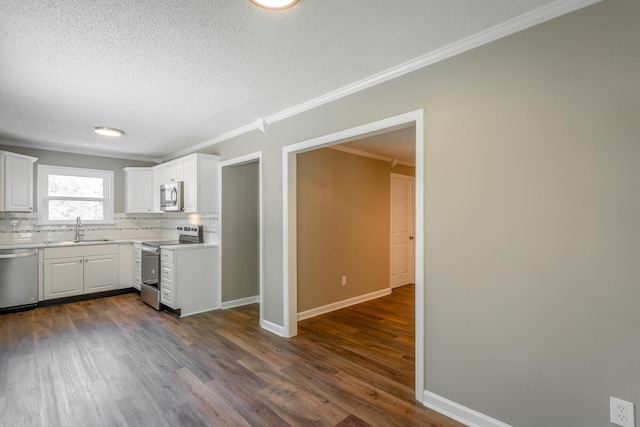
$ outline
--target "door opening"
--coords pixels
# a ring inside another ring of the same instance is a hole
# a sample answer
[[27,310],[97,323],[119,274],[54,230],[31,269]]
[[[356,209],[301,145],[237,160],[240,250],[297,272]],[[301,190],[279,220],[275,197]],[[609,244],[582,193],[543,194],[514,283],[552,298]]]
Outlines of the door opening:
[[416,159],[415,178],[416,182],[415,203],[415,234],[417,241],[415,245],[415,345],[416,351],[415,364],[415,396],[418,401],[423,401],[425,376],[424,367],[424,330],[424,173],[424,109],[411,112],[314,139],[283,147],[283,312],[283,336],[290,337],[297,335],[297,225],[296,206],[297,202],[296,163],[297,154],[319,148],[331,146],[362,137],[385,132],[397,126],[415,125],[415,145]]
[[260,303],[260,324],[263,320],[262,287],[263,268],[262,263],[262,207],[261,152],[221,162],[219,171],[220,177],[220,245],[219,250],[220,264],[220,294],[221,308],[225,309],[253,303]]

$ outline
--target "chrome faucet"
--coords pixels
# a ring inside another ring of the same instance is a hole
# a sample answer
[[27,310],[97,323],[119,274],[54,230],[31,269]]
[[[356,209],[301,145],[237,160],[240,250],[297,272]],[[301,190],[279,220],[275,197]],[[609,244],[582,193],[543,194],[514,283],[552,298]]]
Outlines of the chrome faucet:
[[84,236],[84,230],[81,230],[82,225],[80,216],[78,216],[76,220],[75,233],[74,241],[79,241],[82,239],[80,238]]

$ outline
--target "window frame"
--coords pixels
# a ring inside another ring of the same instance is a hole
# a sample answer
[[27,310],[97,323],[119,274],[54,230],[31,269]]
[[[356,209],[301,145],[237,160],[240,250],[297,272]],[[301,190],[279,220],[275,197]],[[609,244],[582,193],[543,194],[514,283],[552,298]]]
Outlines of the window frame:
[[[93,169],[39,164],[37,167],[38,190],[37,204],[38,224],[45,225],[62,225],[75,224],[75,219],[71,220],[49,220],[49,200],[86,201],[101,201],[104,203],[103,208],[103,220],[86,220],[82,217],[82,222],[86,224],[113,224],[114,212],[114,171],[108,170]],[[94,178],[101,178],[103,181],[103,197],[99,198],[75,197],[48,197],[48,179],[49,175],[59,175]]]

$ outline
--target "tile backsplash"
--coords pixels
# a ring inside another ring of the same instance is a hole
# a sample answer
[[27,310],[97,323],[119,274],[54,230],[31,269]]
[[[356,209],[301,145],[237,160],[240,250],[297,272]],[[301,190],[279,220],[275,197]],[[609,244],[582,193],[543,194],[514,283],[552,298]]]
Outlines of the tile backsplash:
[[[204,243],[219,243],[219,231],[220,227],[218,214],[194,214],[174,213],[152,214],[132,214],[116,213],[114,217],[115,224],[103,225],[83,225],[84,239],[108,239],[113,240],[146,239],[173,239],[177,238],[176,226],[183,224],[203,225]],[[68,240],[74,239],[75,225],[37,225],[37,214],[0,213],[0,245],[40,243],[47,241]]]

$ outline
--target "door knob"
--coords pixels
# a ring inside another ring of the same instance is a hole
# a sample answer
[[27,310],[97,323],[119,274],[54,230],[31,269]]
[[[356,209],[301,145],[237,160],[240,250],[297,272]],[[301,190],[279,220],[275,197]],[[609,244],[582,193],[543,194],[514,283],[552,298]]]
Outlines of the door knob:
[[414,240],[415,238],[415,236],[409,236],[410,241],[411,240]]

